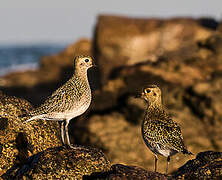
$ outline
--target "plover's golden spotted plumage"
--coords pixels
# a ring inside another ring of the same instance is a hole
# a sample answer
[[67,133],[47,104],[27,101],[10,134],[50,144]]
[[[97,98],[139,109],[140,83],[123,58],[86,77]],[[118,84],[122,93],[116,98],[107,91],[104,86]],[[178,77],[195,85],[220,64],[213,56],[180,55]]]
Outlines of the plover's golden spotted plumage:
[[41,106],[28,113],[27,116],[31,118],[26,121],[26,122],[38,119],[47,120],[54,120],[61,121],[61,136],[63,144],[65,144],[64,134],[66,135],[67,143],[71,148],[68,131],[68,125],[70,120],[84,113],[88,108],[91,102],[91,91],[87,76],[87,70],[93,66],[93,59],[89,56],[76,56],[74,63],[75,68],[74,70],[74,74],[64,85],[59,88],[50,96],[46,100]]
[[149,149],[154,153],[155,157],[155,173],[157,169],[157,155],[161,155],[167,157],[167,163],[166,174],[168,170],[168,165],[170,161],[170,157],[175,154],[179,152],[186,154],[193,154],[187,150],[185,146],[180,128],[176,122],[171,119],[166,111],[163,107],[161,97],[161,91],[158,86],[154,85],[150,85],[144,89],[140,96],[148,103],[148,105],[142,125],[142,135],[145,142]]

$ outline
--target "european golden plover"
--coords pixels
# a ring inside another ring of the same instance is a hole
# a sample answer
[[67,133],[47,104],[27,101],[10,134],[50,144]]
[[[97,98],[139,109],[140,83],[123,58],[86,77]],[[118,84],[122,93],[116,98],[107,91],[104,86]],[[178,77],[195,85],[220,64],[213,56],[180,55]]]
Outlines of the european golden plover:
[[158,86],[154,85],[149,85],[151,86],[146,87],[143,91],[139,96],[145,100],[149,104],[146,110],[144,119],[142,125],[142,135],[145,143],[150,150],[154,153],[155,157],[155,173],[157,170],[157,162],[158,158],[157,155],[161,155],[167,157],[167,161],[166,174],[168,171],[168,166],[170,161],[170,157],[181,151],[183,154],[187,154],[191,155],[192,153],[187,150],[185,146],[180,128],[177,123],[172,120],[164,108],[162,104],[161,95],[161,91]]
[[64,134],[66,136],[67,144],[72,147],[70,143],[68,131],[68,125],[70,120],[82,114],[87,110],[90,105],[91,101],[91,91],[87,75],[87,70],[94,65],[93,60],[90,56],[85,56],[81,55],[76,57],[74,63],[75,68],[74,70],[74,74],[64,85],[59,88],[50,96],[46,100],[40,107],[38,107],[27,114],[26,116],[31,117],[26,122],[39,119],[44,120],[50,120],[61,121],[61,129],[60,131],[63,144],[65,144]]

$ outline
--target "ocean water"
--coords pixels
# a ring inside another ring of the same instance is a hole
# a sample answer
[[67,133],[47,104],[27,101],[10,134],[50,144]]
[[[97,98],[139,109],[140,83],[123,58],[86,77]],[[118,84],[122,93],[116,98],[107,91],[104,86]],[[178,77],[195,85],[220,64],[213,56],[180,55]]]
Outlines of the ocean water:
[[40,44],[38,45],[29,45],[31,46],[25,45],[16,45],[0,46],[0,76],[4,75],[10,72],[18,71],[22,71],[39,68],[38,67],[39,65],[39,61],[42,56],[51,55],[57,53],[61,51],[65,48],[65,45],[55,44],[51,45],[47,44]]

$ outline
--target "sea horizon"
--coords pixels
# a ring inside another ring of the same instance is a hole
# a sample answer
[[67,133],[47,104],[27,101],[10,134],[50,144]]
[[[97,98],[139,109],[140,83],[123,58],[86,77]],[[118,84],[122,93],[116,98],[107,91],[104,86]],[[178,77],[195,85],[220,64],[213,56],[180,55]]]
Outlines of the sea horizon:
[[0,44],[0,76],[3,76],[9,73],[13,72],[29,70],[33,70],[38,68],[41,57],[58,53],[65,49],[65,48],[70,43],[50,43],[52,42],[46,43],[48,42],[36,43],[29,43],[31,44],[23,43],[19,43],[21,44],[16,43],[12,44],[11,43],[5,44]]

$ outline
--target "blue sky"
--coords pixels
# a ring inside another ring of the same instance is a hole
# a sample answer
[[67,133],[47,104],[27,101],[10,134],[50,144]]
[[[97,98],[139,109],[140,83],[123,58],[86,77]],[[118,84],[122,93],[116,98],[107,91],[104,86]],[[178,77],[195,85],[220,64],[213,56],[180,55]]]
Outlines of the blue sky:
[[92,33],[98,14],[104,13],[109,14],[126,15],[138,17],[164,17],[164,18],[176,16],[189,16],[193,17],[208,16],[214,17],[218,20],[222,18],[222,0],[140,0],[135,1],[125,0],[114,0],[110,1],[102,0],[54,0],[37,0],[39,1],[23,0],[14,1],[6,0],[1,0],[0,5],[0,44],[24,44],[47,43],[71,43],[82,37],[91,37]]

